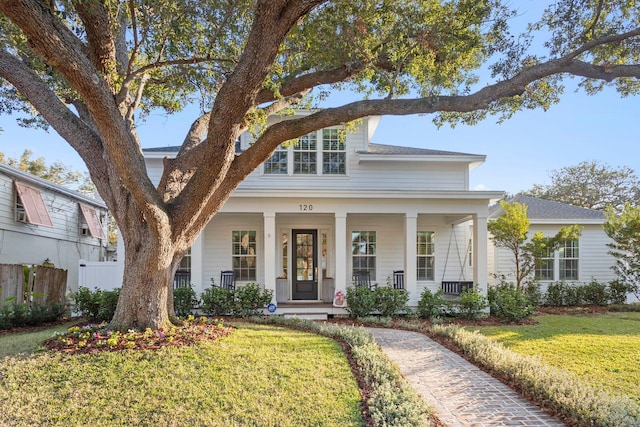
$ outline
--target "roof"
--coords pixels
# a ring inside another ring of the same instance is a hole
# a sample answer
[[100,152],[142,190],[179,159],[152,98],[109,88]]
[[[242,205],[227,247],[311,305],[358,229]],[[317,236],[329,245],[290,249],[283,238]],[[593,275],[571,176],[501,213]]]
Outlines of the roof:
[[439,156],[473,156],[473,154],[428,149],[420,148],[398,146],[373,143],[369,143],[367,151],[359,151],[359,153],[364,154],[398,155],[416,155]]
[[107,206],[100,200],[95,199],[78,192],[69,189],[65,187],[51,182],[11,166],[1,163],[0,164],[0,172],[4,173],[17,179],[35,186],[63,194],[77,200],[103,209],[107,209]]
[[[398,146],[372,143],[368,143],[368,151],[358,151],[359,154],[393,155],[411,155],[434,156],[477,156],[473,154],[419,148]],[[178,153],[182,146],[166,146],[162,147],[143,148],[143,153]]]
[[[605,214],[601,211],[584,208],[568,204],[522,195],[517,195],[505,201],[511,203],[516,202],[527,205],[527,217],[531,220],[605,220]],[[489,218],[496,218],[501,215],[503,211],[498,203],[490,207],[489,214]]]

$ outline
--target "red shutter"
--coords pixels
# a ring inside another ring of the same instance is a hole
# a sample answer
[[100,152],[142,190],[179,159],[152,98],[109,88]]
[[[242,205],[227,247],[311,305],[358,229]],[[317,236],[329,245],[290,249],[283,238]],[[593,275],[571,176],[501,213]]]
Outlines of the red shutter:
[[27,221],[32,224],[45,226],[49,227],[53,227],[53,223],[50,216],[41,193],[39,190],[17,181],[14,181],[18,194],[26,213]]
[[93,237],[102,239],[106,238],[102,225],[95,210],[87,205],[79,204],[84,217],[89,228],[90,233]]

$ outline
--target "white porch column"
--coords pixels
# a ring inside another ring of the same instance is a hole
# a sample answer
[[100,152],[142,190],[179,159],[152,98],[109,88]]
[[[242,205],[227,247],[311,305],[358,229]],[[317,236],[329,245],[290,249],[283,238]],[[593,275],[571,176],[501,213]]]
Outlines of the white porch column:
[[410,296],[409,304],[413,305],[416,304],[420,297],[417,290],[417,251],[416,246],[417,224],[417,213],[406,213],[405,218],[405,286]]
[[487,293],[488,279],[488,244],[487,217],[475,215],[473,217],[474,222],[473,233],[473,277],[474,281],[485,294]]
[[203,278],[203,270],[204,234],[204,230],[202,230],[191,247],[191,269],[190,273],[191,277],[191,282],[194,286],[197,295],[200,295],[204,290],[204,288],[208,287],[212,284]]
[[264,228],[264,256],[263,260],[264,266],[264,286],[265,290],[273,290],[272,304],[276,302],[276,237],[275,212],[264,212],[263,214]]
[[347,239],[346,218],[346,212],[336,212],[335,217],[335,291],[341,290],[346,293],[347,283],[347,258],[346,243]]

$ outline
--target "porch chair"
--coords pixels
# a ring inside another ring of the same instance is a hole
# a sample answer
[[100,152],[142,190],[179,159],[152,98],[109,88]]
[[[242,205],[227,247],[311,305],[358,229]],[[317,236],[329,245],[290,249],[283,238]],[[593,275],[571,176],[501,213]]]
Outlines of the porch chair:
[[226,270],[221,272],[220,283],[220,287],[224,289],[231,290],[231,291],[235,290],[236,284],[236,278],[235,271],[231,270]]
[[403,290],[405,289],[404,278],[404,270],[394,270],[393,273],[393,285],[394,289],[398,289]]
[[372,284],[370,278],[370,272],[367,270],[356,270],[353,274],[353,280],[356,286],[365,286],[370,289],[372,289],[376,286]]

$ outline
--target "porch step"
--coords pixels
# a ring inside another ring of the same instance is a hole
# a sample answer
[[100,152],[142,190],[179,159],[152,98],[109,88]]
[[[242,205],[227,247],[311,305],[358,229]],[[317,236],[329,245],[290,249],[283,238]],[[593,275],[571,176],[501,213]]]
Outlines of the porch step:
[[285,313],[283,318],[295,318],[309,320],[327,320],[328,318],[328,313]]

